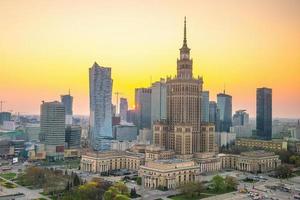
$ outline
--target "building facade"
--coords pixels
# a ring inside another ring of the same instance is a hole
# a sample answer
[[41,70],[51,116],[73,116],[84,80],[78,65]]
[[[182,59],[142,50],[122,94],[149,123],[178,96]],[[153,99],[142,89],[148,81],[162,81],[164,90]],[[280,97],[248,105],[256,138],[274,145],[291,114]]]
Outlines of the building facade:
[[259,139],[270,140],[272,139],[272,89],[268,88],[257,88],[256,95],[256,127],[257,135]]
[[95,173],[109,172],[113,170],[125,169],[130,170],[136,171],[141,167],[139,166],[144,165],[145,161],[144,154],[135,153],[120,151],[106,151],[104,152],[85,152],[82,154],[80,166],[82,171],[90,172]]
[[180,185],[191,182],[195,182],[200,181],[200,170],[198,165],[193,161],[186,161],[174,159],[172,160],[161,160],[146,162],[145,166],[141,166],[139,172],[139,176],[142,177],[142,183],[143,187],[152,189],[161,188],[172,189],[176,189]]
[[111,68],[104,67],[100,66],[95,62],[89,70],[90,104],[90,130],[89,139],[91,147],[95,150],[106,150],[110,148],[109,139],[112,138],[112,84],[113,82],[111,78]]
[[135,104],[136,124],[138,128],[138,129],[149,128],[150,130],[151,126],[151,92],[152,94],[151,88],[136,88],[135,91]]
[[65,106],[61,103],[57,101],[53,101],[55,102],[44,102],[41,104],[40,111],[41,112],[40,117],[40,140],[44,145],[45,143],[45,149],[48,157],[55,160],[58,159],[63,159],[64,148],[65,144]]
[[238,110],[238,112],[237,110],[233,116],[233,120],[232,125],[235,126],[243,126],[249,124],[249,114],[245,112],[247,111],[245,110]]
[[210,102],[209,101],[209,91],[202,91],[201,96],[201,122],[205,123],[209,123],[210,122],[209,117],[210,117],[209,110],[210,112],[209,106]]
[[263,173],[271,171],[276,169],[281,163],[279,156],[272,152],[260,151],[253,151],[249,152],[245,152],[240,154],[241,155],[223,154],[218,154],[221,159],[222,168],[226,168],[235,169],[240,171],[244,171],[254,173]]
[[80,149],[81,133],[81,128],[80,126],[76,126],[72,125],[74,126],[67,126],[65,132],[65,137],[66,147],[69,149]]
[[72,120],[73,112],[73,98],[70,94],[70,93],[66,95],[61,95],[61,103],[65,106],[65,110],[66,120],[65,120],[67,125],[72,125],[73,118]]
[[165,119],[166,119],[166,104],[167,96],[166,98],[167,93],[167,89],[165,80],[164,79],[160,79],[162,80],[152,83],[151,90],[152,91],[151,96],[151,124],[152,126],[153,122],[158,121]]
[[240,139],[236,139],[235,145],[243,147],[255,148],[260,149],[280,150],[287,150],[287,141],[281,140],[259,140],[255,139],[239,138]]
[[128,102],[126,98],[120,98],[120,115],[121,121],[127,121],[127,116],[128,106]]
[[133,124],[120,124],[122,125],[117,125],[113,127],[113,136],[115,140],[126,141],[132,141],[137,139],[137,132],[138,134],[137,127]]
[[225,94],[225,90],[224,93],[219,93],[217,96],[217,104],[219,111],[220,119],[219,126],[220,126],[218,131],[221,132],[229,132],[232,125],[232,96]]

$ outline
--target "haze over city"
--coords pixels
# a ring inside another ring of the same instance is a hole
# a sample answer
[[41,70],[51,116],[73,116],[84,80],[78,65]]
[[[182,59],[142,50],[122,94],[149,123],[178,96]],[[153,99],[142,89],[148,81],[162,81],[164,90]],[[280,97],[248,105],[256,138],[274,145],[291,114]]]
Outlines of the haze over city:
[[[126,1],[10,1],[0,1],[1,30],[0,35],[0,76],[0,100],[4,100],[3,109],[26,114],[39,114],[41,101],[58,100],[60,94],[68,93],[69,87],[74,98],[74,114],[89,115],[89,101],[88,70],[96,60],[99,65],[112,68],[113,92],[119,92],[129,100],[129,107],[134,107],[134,89],[138,87],[149,87],[151,83],[167,76],[174,76],[176,69],[176,60],[179,56],[178,49],[181,45],[183,32],[182,27],[183,17],[187,15],[187,38],[194,64],[194,75],[203,76],[205,90],[209,90],[211,99],[216,100],[216,94],[223,91],[225,84],[226,92],[233,97],[233,110],[247,109],[251,117],[255,117],[256,99],[256,88],[265,86],[273,89],[273,117],[298,118],[300,111],[300,75],[300,1],[294,0],[283,1],[277,0],[258,1],[260,0],[242,1],[226,0],[218,1]],[[114,104],[116,98],[113,94]]]

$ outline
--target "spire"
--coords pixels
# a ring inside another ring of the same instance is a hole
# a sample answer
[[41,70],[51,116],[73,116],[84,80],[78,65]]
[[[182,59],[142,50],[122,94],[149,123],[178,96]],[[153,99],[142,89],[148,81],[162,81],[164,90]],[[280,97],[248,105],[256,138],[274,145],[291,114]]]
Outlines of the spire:
[[187,46],[187,42],[186,33],[186,15],[184,18],[184,35],[183,46]]

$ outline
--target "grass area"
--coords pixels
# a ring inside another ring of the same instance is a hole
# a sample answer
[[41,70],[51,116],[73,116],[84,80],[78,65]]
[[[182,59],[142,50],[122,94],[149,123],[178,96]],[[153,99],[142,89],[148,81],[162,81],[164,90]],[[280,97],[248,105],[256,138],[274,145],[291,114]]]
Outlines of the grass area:
[[15,177],[16,179],[17,174],[15,173],[1,173],[0,176],[5,179],[10,180],[14,179]]
[[14,184],[6,181],[2,179],[0,179],[0,185],[6,188],[11,189],[18,187]]

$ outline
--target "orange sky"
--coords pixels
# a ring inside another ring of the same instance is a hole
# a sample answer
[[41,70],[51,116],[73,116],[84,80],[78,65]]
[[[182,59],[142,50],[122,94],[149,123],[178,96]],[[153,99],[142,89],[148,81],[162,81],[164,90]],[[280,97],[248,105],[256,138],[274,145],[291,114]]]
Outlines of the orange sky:
[[4,109],[27,114],[38,113],[41,100],[49,101],[57,99],[70,88],[74,98],[74,114],[89,114],[88,83],[88,68],[96,61],[101,65],[111,67],[114,81],[113,90],[118,91],[128,98],[132,107],[135,87],[149,87],[151,76],[153,81],[168,75],[176,75],[176,62],[182,42],[183,32],[183,17],[187,15],[188,42],[194,62],[194,74],[204,76],[204,88],[210,91],[212,101],[218,92],[222,91],[225,82],[227,92],[233,96],[233,109],[247,109],[253,118],[255,114],[255,100],[256,88],[264,86],[273,88],[273,117],[300,117],[300,0],[294,0],[193,0],[163,0],[118,0],[103,1],[99,0],[48,0],[28,0],[24,1],[10,0],[0,2],[0,100],[5,100]]

